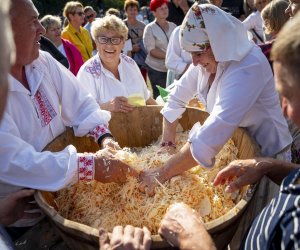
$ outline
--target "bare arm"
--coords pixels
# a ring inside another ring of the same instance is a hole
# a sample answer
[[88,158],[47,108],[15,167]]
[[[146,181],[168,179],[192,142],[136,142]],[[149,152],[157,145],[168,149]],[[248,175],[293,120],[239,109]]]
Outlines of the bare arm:
[[165,59],[166,55],[166,52],[163,51],[157,48],[154,48],[156,49],[153,49],[150,51],[150,55],[153,57],[160,59]]

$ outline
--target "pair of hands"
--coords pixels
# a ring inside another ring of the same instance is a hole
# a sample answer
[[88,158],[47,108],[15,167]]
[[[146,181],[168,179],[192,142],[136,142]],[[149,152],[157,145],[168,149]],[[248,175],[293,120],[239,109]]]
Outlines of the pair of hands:
[[134,106],[130,105],[127,98],[122,96],[118,96],[120,97],[116,97],[110,101],[106,103],[101,104],[100,107],[102,109],[107,110],[111,112],[121,112],[126,113],[131,112],[134,108]]
[[[175,203],[177,204],[171,205],[161,222],[161,224],[158,232],[171,246],[178,247],[183,250],[200,249],[215,249],[213,242],[206,230],[199,214],[183,203]],[[149,230],[144,227],[143,229],[127,225],[126,227],[117,226],[114,228],[110,240],[107,232],[102,227],[99,231],[99,241],[100,249],[109,250],[115,249],[140,250],[146,250],[150,249],[151,243],[151,236]]]
[[[216,176],[214,180],[214,186],[222,185],[226,184],[225,192],[233,192],[241,188],[246,185],[253,184],[261,179],[265,173],[263,168],[261,167],[259,163],[264,163],[254,159],[249,159],[245,160],[236,160],[232,162],[226,167],[219,172]],[[147,193],[149,196],[153,196],[155,193],[155,187],[159,185],[158,181],[163,184],[166,180],[161,169],[151,169],[141,172],[140,177],[141,183],[139,188],[141,192]]]
[[36,190],[28,189],[23,189],[16,192],[10,193],[7,197],[2,200],[1,199],[0,208],[0,224],[7,225],[9,225],[22,218],[26,219],[30,219],[37,218],[41,216],[41,213],[27,213],[26,211],[28,210],[37,209],[38,205],[35,203],[33,195],[35,191]]

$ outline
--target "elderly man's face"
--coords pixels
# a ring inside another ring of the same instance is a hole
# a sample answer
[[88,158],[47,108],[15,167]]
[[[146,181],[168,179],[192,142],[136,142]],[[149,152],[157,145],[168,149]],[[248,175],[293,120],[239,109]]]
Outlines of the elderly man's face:
[[15,65],[19,65],[23,66],[29,64],[34,60],[38,58],[40,45],[39,42],[41,35],[45,33],[45,30],[38,20],[39,13],[33,4],[31,0],[19,0],[12,4],[11,19],[12,28],[16,47],[16,60]]
[[300,0],[289,0],[289,4],[288,7],[285,12],[292,18],[300,9]]
[[288,117],[291,120],[299,127],[300,127],[300,97],[299,99],[300,93],[300,89],[299,84],[296,78],[296,77],[289,73],[288,69],[281,63],[279,62],[274,62],[273,66],[274,68],[275,79],[276,87],[277,90],[281,96],[282,100],[282,107],[284,115]]

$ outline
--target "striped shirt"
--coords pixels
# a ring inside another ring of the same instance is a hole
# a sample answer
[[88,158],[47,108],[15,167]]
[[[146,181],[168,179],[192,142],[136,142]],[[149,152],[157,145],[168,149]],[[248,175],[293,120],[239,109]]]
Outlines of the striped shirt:
[[279,194],[271,201],[269,205],[264,208],[264,209],[254,221],[249,231],[243,246],[242,249],[252,250],[257,249],[300,249],[300,184],[295,183],[300,174],[300,170],[295,170],[284,179],[281,185]]

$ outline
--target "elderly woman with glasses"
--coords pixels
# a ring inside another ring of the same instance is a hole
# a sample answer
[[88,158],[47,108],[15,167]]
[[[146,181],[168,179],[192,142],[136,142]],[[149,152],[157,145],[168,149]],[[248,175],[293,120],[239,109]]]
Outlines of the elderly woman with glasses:
[[93,22],[91,30],[95,40],[98,53],[84,64],[79,71],[77,77],[81,83],[95,98],[102,109],[114,112],[122,112],[126,113],[132,111],[134,107],[133,103],[129,104],[130,96],[140,97],[142,104],[157,104],[151,97],[141,73],[137,65],[133,59],[121,53],[128,34],[128,29],[123,21],[119,18],[113,15],[110,15]]
[[62,32],[62,38],[66,39],[75,45],[80,52],[82,56],[84,62],[91,58],[92,56],[93,47],[92,40],[88,31],[81,26],[84,22],[84,16],[83,5],[79,2],[75,1],[71,1],[66,3],[63,13],[65,18],[68,20],[68,24]]

